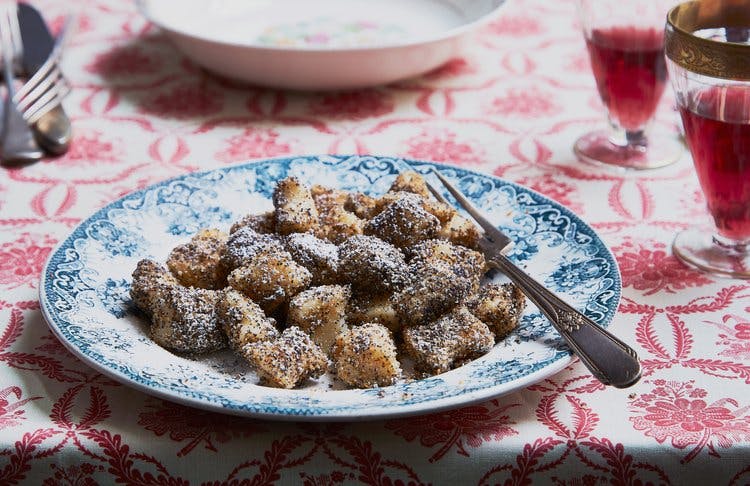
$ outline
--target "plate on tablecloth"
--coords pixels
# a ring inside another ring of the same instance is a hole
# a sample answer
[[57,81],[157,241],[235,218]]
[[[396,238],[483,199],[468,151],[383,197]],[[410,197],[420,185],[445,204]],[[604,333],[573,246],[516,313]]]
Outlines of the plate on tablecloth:
[[138,6],[145,17],[158,26],[182,52],[199,64],[219,74],[249,82],[279,88],[306,89],[349,89],[384,84],[426,72],[459,55],[474,30],[496,16],[505,0],[185,0],[138,0]]
[[546,319],[530,304],[518,329],[484,356],[448,373],[378,389],[356,390],[331,389],[328,376],[294,391],[258,386],[256,377],[243,360],[229,351],[191,360],[168,352],[149,339],[147,322],[133,311],[129,296],[130,276],[140,258],[151,258],[164,263],[170,250],[204,227],[228,228],[231,222],[250,212],[264,212],[272,207],[270,199],[276,181],[292,174],[306,182],[376,195],[384,193],[407,164],[422,174],[436,166],[516,242],[509,256],[599,324],[608,326],[619,304],[621,286],[618,268],[611,253],[593,230],[567,208],[522,186],[468,170],[418,161],[370,156],[307,156],[257,161],[174,178],[133,193],[110,204],[86,219],[52,252],[44,268],[40,289],[41,309],[53,332],[77,357],[104,374],[147,393],[184,404],[226,413],[281,419],[324,420],[359,420],[422,413],[458,406],[517,390],[561,370],[572,360],[571,354]]

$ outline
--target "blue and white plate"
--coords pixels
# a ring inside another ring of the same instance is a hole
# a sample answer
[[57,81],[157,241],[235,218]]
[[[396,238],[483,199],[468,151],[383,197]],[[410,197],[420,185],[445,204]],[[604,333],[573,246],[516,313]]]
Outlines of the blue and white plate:
[[294,391],[259,386],[255,375],[242,360],[229,351],[191,360],[171,353],[148,339],[148,323],[134,313],[129,297],[130,276],[139,259],[148,258],[164,262],[170,250],[204,227],[228,228],[233,221],[250,212],[261,213],[272,208],[270,197],[276,181],[292,174],[304,181],[375,195],[385,193],[397,174],[409,166],[423,174],[436,167],[457,185],[463,193],[516,241],[509,256],[603,327],[609,324],[618,306],[621,288],[618,267],[609,250],[589,226],[566,208],[530,190],[492,176],[426,162],[371,156],[309,156],[260,161],[177,177],[123,197],[100,210],[81,223],[52,253],[43,271],[40,293],[41,310],[55,335],[80,359],[104,374],[147,393],[192,406],[233,414],[279,419],[312,420],[361,420],[430,412],[486,399],[525,387],[566,367],[573,357],[547,320],[530,304],[518,329],[484,356],[448,373],[378,389],[340,390],[326,376]]

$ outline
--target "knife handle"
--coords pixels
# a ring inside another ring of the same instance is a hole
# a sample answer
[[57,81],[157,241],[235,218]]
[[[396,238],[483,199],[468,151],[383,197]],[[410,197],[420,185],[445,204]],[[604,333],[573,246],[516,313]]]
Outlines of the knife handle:
[[641,378],[641,366],[636,353],[632,348],[571,306],[527,274],[504,255],[499,254],[488,260],[488,263],[507,275],[541,311],[546,316],[591,373],[604,384],[620,388],[625,388],[633,385]]

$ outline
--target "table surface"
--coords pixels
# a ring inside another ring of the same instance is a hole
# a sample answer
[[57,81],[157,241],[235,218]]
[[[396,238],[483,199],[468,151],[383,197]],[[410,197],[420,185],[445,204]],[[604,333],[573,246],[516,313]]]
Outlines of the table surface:
[[[173,46],[135,11],[133,2],[93,0],[81,3],[80,25],[66,52],[64,68],[75,89],[64,102],[76,129],[70,153],[26,167],[0,171],[0,484],[205,483],[241,481],[316,485],[365,484],[750,484],[750,286],[741,280],[717,279],[681,265],[669,250],[675,232],[705,219],[705,205],[688,156],[666,169],[625,175],[576,162],[570,147],[582,132],[604,124],[604,113],[596,92],[571,1],[511,0],[498,19],[478,32],[464,55],[420,78],[364,91],[303,94],[248,87],[209,75],[180,55]],[[599,386],[577,361],[560,373],[519,392],[465,408],[409,418],[359,423],[306,424],[253,420],[205,412],[157,399],[105,378],[69,354],[51,334],[40,313],[37,295],[40,272],[49,251],[83,218],[120,195],[172,176],[255,158],[305,153],[367,153],[436,160],[491,173],[533,188],[568,206],[593,226],[616,255],[623,278],[622,304],[609,329],[636,348],[643,361],[644,378],[626,391]],[[55,28],[60,26],[70,3],[52,0],[35,2]],[[667,96],[660,114],[660,124],[673,129],[677,119]]]

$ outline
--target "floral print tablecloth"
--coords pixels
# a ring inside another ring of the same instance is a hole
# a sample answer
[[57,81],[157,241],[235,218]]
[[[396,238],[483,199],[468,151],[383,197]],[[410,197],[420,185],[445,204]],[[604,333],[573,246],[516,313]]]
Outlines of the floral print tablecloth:
[[[577,163],[570,148],[577,135],[605,122],[571,1],[510,0],[499,18],[479,31],[463,56],[420,78],[362,91],[305,94],[254,88],[209,75],[190,62],[136,12],[133,2],[110,0],[34,1],[55,29],[71,7],[81,10],[79,26],[66,52],[64,68],[75,89],[64,104],[75,124],[75,142],[67,155],[21,168],[2,168],[0,180],[0,484],[240,484],[560,484],[750,484],[750,286],[744,281],[714,278],[685,267],[670,252],[674,232],[705,218],[704,202],[687,155],[673,167],[646,173],[622,174]],[[154,398],[107,379],[70,355],[50,333],[40,313],[37,295],[40,271],[49,251],[83,218],[118,196],[171,176],[260,157],[317,153],[368,153],[434,160],[491,173],[533,188],[568,206],[594,227],[616,255],[623,277],[623,298],[610,330],[636,347],[643,360],[644,378],[628,390],[605,389],[592,379],[580,363],[519,392],[465,408],[416,417],[361,423],[304,424],[252,420],[205,412]],[[671,128],[678,121],[666,98],[659,122]]]

